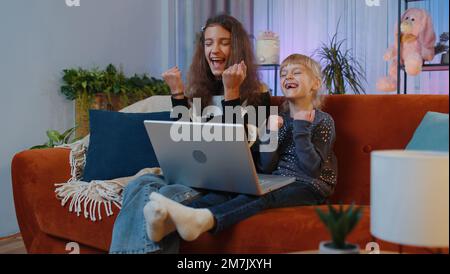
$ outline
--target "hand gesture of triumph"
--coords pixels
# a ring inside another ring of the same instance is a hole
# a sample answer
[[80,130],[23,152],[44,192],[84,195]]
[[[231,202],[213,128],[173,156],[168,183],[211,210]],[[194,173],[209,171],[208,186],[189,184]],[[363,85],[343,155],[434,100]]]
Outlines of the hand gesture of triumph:
[[162,76],[167,85],[169,86],[172,96],[177,99],[181,99],[184,98],[184,85],[182,79],[181,72],[178,67],[173,67],[162,74]]
[[283,125],[284,124],[284,120],[281,116],[277,115],[270,115],[268,119],[267,126],[267,127],[269,130],[270,131],[279,131]]
[[244,81],[246,77],[247,70],[247,66],[245,64],[243,60],[241,63],[231,66],[224,71],[222,75],[222,80],[224,87],[224,94],[225,100],[232,100],[236,99],[240,97],[240,87]]

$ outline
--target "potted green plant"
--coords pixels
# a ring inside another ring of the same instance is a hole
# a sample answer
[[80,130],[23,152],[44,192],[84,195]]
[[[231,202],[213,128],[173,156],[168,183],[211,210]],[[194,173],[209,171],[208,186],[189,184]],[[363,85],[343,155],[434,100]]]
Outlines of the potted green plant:
[[361,65],[352,54],[351,49],[345,50],[342,48],[344,43],[347,40],[338,40],[337,31],[328,43],[324,43],[313,53],[320,61],[323,67],[322,70],[324,84],[329,94],[345,94],[348,89],[350,89],[356,94],[365,94],[363,83],[367,81],[366,79],[365,72]]
[[345,210],[341,203],[338,210],[329,204],[328,207],[329,211],[326,213],[316,207],[316,211],[322,221],[326,226],[331,235],[332,241],[324,241],[320,243],[319,250],[321,254],[359,254],[359,246],[356,244],[351,244],[346,242],[347,237],[355,227],[361,217],[361,207],[356,208],[353,204]]
[[38,149],[53,148],[53,147],[62,145],[66,144],[70,144],[78,140],[71,137],[75,131],[76,127],[74,127],[67,130],[63,133],[61,133],[55,130],[47,130],[46,135],[47,133],[48,140],[45,144],[34,146],[29,149]]
[[114,65],[110,64],[103,71],[96,67],[90,70],[79,68],[72,68],[63,70],[63,84],[60,90],[63,95],[69,100],[75,100],[76,104],[76,122],[79,126],[76,132],[76,137],[81,137],[86,136],[89,132],[89,109],[99,109],[104,110],[117,111],[129,105],[146,98],[155,95],[165,95],[170,94],[169,87],[161,80],[151,77],[146,74],[140,75],[136,74],[131,77],[126,77],[121,67],[119,71]]
[[443,53],[441,57],[441,64],[449,65],[449,47],[447,44],[449,40],[449,32],[445,32],[440,35],[440,39],[438,43],[436,44],[435,49],[435,54],[437,55]]

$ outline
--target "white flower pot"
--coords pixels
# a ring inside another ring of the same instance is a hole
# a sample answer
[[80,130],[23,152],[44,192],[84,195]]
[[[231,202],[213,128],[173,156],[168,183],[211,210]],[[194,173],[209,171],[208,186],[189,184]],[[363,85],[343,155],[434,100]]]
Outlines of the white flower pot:
[[351,248],[349,249],[336,249],[332,247],[331,246],[331,242],[329,241],[324,241],[320,243],[319,250],[319,254],[359,254],[360,252],[359,246],[356,244],[347,244],[349,243],[346,244],[351,246]]

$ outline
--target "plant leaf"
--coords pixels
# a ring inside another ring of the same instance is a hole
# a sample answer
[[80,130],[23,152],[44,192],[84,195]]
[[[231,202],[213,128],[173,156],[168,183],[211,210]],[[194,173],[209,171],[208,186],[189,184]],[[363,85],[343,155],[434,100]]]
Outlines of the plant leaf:
[[73,127],[73,128],[67,130],[61,135],[63,140],[64,145],[65,144],[68,144],[72,134],[74,133],[77,127]]
[[58,143],[62,141],[62,139],[63,139],[61,135],[58,131],[54,130],[48,130],[47,133],[47,135],[52,144],[54,143]]
[[39,145],[31,147],[30,150],[40,149],[44,149],[49,148],[49,146],[45,144],[41,145]]
[[352,50],[348,49],[344,51],[342,50],[347,40],[338,40],[338,35],[337,31],[339,27],[339,22],[336,31],[328,43],[328,44],[323,43],[314,53],[319,59],[322,64],[323,70],[322,72],[324,85],[328,91],[329,94],[345,94],[348,87],[350,89],[356,94],[364,93],[363,82],[367,83],[365,76],[364,70],[360,64],[352,55]]
[[45,146],[49,148],[53,148],[54,147],[54,143],[50,140],[44,144]]
[[323,223],[327,226],[328,224],[328,215],[323,212],[320,208],[316,208],[316,211],[319,217]]

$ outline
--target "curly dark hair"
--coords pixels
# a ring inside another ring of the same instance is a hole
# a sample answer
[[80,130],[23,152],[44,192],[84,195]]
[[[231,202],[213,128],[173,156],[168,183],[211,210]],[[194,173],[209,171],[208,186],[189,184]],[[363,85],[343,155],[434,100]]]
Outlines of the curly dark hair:
[[223,86],[222,81],[215,78],[211,71],[205,55],[205,30],[209,27],[219,25],[231,33],[231,52],[226,65],[226,68],[239,63],[243,60],[247,67],[247,76],[240,88],[240,94],[242,102],[246,100],[248,105],[257,105],[259,101],[258,93],[260,93],[263,86],[260,81],[252,45],[248,34],[240,22],[233,17],[225,14],[222,14],[217,16],[209,18],[201,33],[200,33],[193,59],[188,75],[188,81],[186,94],[190,101],[194,98],[201,98],[203,107],[211,104],[213,95],[223,95]]

